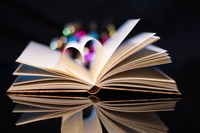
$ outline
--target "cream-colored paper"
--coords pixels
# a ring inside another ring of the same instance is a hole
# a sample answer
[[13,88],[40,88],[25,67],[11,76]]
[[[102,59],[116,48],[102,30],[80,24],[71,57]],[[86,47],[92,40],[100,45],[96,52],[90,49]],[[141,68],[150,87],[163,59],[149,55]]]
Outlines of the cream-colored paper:
[[[97,40],[87,35],[81,38],[79,42],[73,42],[67,43],[62,54],[60,51],[52,50],[49,47],[33,41],[31,41],[16,61],[22,63],[13,74],[20,76],[7,91],[9,93],[36,93],[73,92],[87,92],[91,94],[97,93],[101,89],[123,90],[130,91],[135,91],[157,93],[167,93],[180,94],[177,88],[176,82],[161,71],[154,72],[153,70],[149,71],[147,67],[169,63],[171,63],[171,59],[165,50],[151,44],[160,39],[155,33],[143,32],[127,40],[124,40],[138,22],[140,19],[130,19],[123,24],[115,33],[115,34],[106,41],[103,45]],[[78,50],[84,62],[83,52],[84,48],[88,41],[93,41],[95,45],[95,58],[90,64],[90,69],[87,69],[81,64],[76,63],[65,51],[69,48],[74,48]],[[24,76],[36,76],[29,78],[24,79]]]

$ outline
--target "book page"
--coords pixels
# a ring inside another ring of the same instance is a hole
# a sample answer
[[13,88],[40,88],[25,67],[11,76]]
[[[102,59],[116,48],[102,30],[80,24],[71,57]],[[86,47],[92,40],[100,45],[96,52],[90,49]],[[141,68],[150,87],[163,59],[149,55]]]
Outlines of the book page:
[[70,111],[66,111],[50,112],[40,112],[34,113],[36,112],[32,113],[23,113],[17,122],[16,125],[21,125],[33,122],[44,120],[50,119],[57,118],[64,116],[68,116],[69,117],[77,112],[80,112],[78,111],[82,110],[82,108],[79,109]]
[[113,34],[113,36],[108,39],[104,44],[103,48],[104,53],[102,62],[99,67],[98,71],[96,71],[97,74],[95,75],[94,80],[96,81],[98,77],[98,76],[107,62],[118,47],[130,32],[135,26],[138,23],[139,19],[131,19],[127,21]]
[[[80,70],[76,70],[78,71],[86,77],[84,78],[79,76],[72,73],[67,69],[62,67],[57,67],[58,63],[60,60],[61,56],[61,52],[59,51],[54,51],[50,49],[50,48],[46,46],[32,41],[28,45],[16,61],[20,63],[28,65],[39,68],[39,69],[43,69],[47,71],[53,72],[57,72],[62,74],[71,76],[81,80],[83,80],[86,82],[91,83],[90,75],[86,74],[85,76],[82,71],[81,73]],[[76,69],[75,67],[74,70]]]
[[70,81],[74,81],[79,83],[80,84],[86,85],[88,84],[83,82],[85,81],[81,81],[75,78],[69,77],[62,77],[64,78],[58,77],[51,77],[35,76],[18,76],[16,80],[14,81],[13,85],[19,85],[32,83],[33,85],[36,84],[43,83],[43,84],[47,82],[48,84],[48,82],[53,83],[59,83],[60,81],[60,84]]
[[13,110],[14,113],[22,113],[20,112],[24,113],[27,112],[25,113],[36,112],[55,112],[59,110],[57,109],[53,109],[45,108],[34,106],[32,106],[24,104],[17,104]]
[[165,87],[163,91],[163,88],[159,87],[152,86],[154,87],[147,85],[149,86],[145,85],[146,86],[142,85],[144,86],[140,85],[136,85],[138,86],[129,87],[123,86],[124,87],[120,86],[107,86],[100,89],[103,89],[108,90],[123,91],[139,92],[142,93],[140,92],[144,93],[148,93],[163,94],[168,94],[172,95],[170,94],[174,95],[173,94],[177,95],[181,95],[181,94],[178,89],[176,86],[176,88],[172,88],[172,91],[168,90],[167,91]]
[[88,118],[83,119],[83,129],[82,133],[94,133],[95,130],[95,133],[102,133],[102,128],[98,117],[96,111],[94,107],[93,108],[91,114]]
[[97,106],[96,108],[95,108],[99,118],[108,132],[111,133],[118,133],[118,131],[114,128],[113,128],[111,124],[110,125],[105,117],[98,108]]
[[155,33],[142,33],[135,36],[127,41],[118,48],[105,65],[98,78],[98,80],[109,70],[115,65],[119,63],[126,58],[150,44],[159,39],[160,38],[155,36],[154,37]]
[[62,110],[55,112],[40,112],[34,113],[36,112],[32,113],[23,113],[23,116],[22,114],[20,118],[17,122],[16,125],[20,125],[29,123],[38,121],[45,120],[49,119],[63,117],[61,116],[69,117],[78,112],[79,112],[85,108],[91,105],[90,103],[84,106],[79,106],[79,108],[76,108],[78,109],[68,111]]
[[[161,61],[160,63],[160,59],[161,60],[169,60],[165,62],[170,62],[170,58],[169,58],[168,54],[164,53],[167,51],[163,49],[161,49],[153,45],[148,45],[148,46],[137,52],[131,55],[130,56],[119,63],[111,68],[107,73],[102,76],[101,77],[98,82],[99,83],[104,79],[112,75],[116,74],[120,72],[125,71],[132,69],[139,68],[147,66],[153,66],[150,64],[157,65],[163,62]],[[158,56],[159,57],[159,61],[158,61],[155,62],[156,57],[158,60]],[[152,62],[154,63],[149,63]]]
[[14,82],[13,84],[16,85],[24,84],[29,83],[40,81],[50,80],[54,80],[58,78],[50,77],[36,76],[18,76]]
[[81,133],[83,128],[82,113],[82,111],[78,112],[77,113],[72,115],[73,116],[68,117],[68,114],[67,116],[63,116],[62,118],[61,129],[61,133]]
[[112,133],[116,133],[114,132],[120,133],[118,132],[123,133],[141,133],[133,128],[130,128],[122,124],[121,124],[118,122],[112,119],[106,115],[104,113],[101,108],[100,109],[97,105],[97,109],[96,107],[98,114],[98,115],[101,120],[103,124],[106,123],[107,123],[105,126],[109,133],[111,132]]
[[[50,116],[54,116],[55,115],[59,113],[57,112],[41,112],[35,113],[35,112],[33,113],[23,113],[20,117],[18,121],[16,123],[17,126],[20,125],[26,124],[38,121],[49,119]],[[51,117],[53,118],[55,117]]]
[[135,92],[139,91],[141,92],[156,93],[168,93],[166,92],[170,93],[168,92],[173,93],[178,93],[178,91],[176,87],[170,87],[164,86],[166,87],[162,87],[155,85],[153,85],[149,83],[150,84],[144,83],[145,84],[135,83],[130,84],[126,83],[117,84],[119,83],[114,83],[112,84],[108,84],[104,86],[101,87],[104,89],[120,90],[129,91],[134,91],[132,92],[136,91]]
[[165,93],[179,93],[176,84],[174,80],[170,78],[165,74],[158,69],[152,68],[141,68],[136,70],[131,70],[119,73],[105,79],[99,84],[98,84],[101,89],[123,90],[130,91],[150,92]]
[[12,85],[16,86],[20,86],[24,88],[27,86],[34,86],[38,85],[38,86],[42,85],[46,86],[55,85],[71,85],[69,84],[73,85],[82,86],[88,87],[88,85],[84,84],[81,82],[74,80],[72,80],[68,79],[70,80],[65,79],[57,78],[58,79],[52,78],[56,80],[54,80],[48,79],[50,80],[44,80],[46,79],[42,80],[40,79],[38,82],[36,78],[35,82],[26,82],[19,84],[15,84],[15,83]]
[[101,109],[102,112],[108,117],[119,123],[128,127],[132,129],[134,129],[141,132],[154,132],[163,132],[165,133],[167,130],[168,129],[161,120],[157,117],[155,113],[134,113],[128,112],[130,113],[124,112],[112,111],[104,109]]
[[47,46],[37,43],[33,41],[31,41],[22,53],[18,58],[16,61],[20,63],[30,65],[36,67],[44,68],[55,69],[55,67],[61,55],[61,52],[52,50]]
[[142,85],[146,86],[144,85],[155,87],[160,87],[164,89],[167,88],[171,89],[169,88],[176,88],[176,84],[172,83],[163,82],[153,81],[148,80],[134,79],[129,80],[131,79],[127,80],[115,81],[111,83],[112,82],[108,83],[106,83],[102,86],[127,86],[125,87],[131,86],[129,87],[133,86],[134,88],[134,85]]
[[[56,94],[57,93],[88,93],[89,88],[82,86],[67,85],[67,87],[70,87],[66,89],[66,85],[58,85],[60,86],[55,85],[51,86],[47,86],[43,85],[44,86],[31,86],[27,88],[28,87],[11,86],[7,92],[9,94],[17,93],[32,94],[41,93],[45,94],[52,93]],[[81,87],[83,88],[80,88]]]
[[12,100],[19,101],[29,102],[33,102],[41,104],[45,104],[60,105],[74,105],[87,104],[92,102],[89,99],[80,97],[81,98],[69,99],[70,98],[64,99],[48,98],[33,97],[23,96],[8,95]]
[[165,55],[159,55],[151,58],[138,61],[134,61],[127,64],[122,64],[124,65],[115,68],[115,67],[103,76],[98,82],[100,82],[106,78],[107,78],[118,73],[119,73],[130,70],[135,69],[143,68],[147,67],[156,66],[160,65],[165,64],[171,63],[171,61],[169,57]]
[[91,88],[87,86],[89,85],[83,85],[85,84],[76,81],[66,80],[60,81],[62,80],[54,81],[52,82],[51,80],[47,80],[45,81],[41,81],[29,83],[19,84],[13,84],[8,90],[8,92],[15,91],[30,91],[30,92],[34,90],[37,92],[37,90],[44,90],[42,89],[49,90],[59,90],[63,91],[67,90],[66,91],[71,89],[84,90],[86,91],[90,89]]
[[[99,71],[100,69],[100,64],[102,64],[102,59],[104,54],[104,50],[102,44],[97,40],[89,36],[83,36],[78,43],[74,42],[72,43],[68,43],[65,48],[62,54],[62,57],[60,61],[59,62],[59,67],[61,67],[65,68],[78,77],[79,77],[84,80],[91,84],[91,85],[95,85],[95,81],[94,77],[95,77],[99,74],[95,71]],[[96,48],[95,53],[95,57],[91,64],[90,63],[90,67],[89,71],[84,65],[76,63],[71,57],[64,52],[69,48],[73,48],[77,49],[82,57],[83,62],[84,60],[84,48],[88,41],[93,41],[93,44],[94,42]]]
[[38,76],[53,77],[58,77],[60,76],[56,74],[48,71],[43,70],[38,68],[23,64],[20,64],[13,74],[13,75],[17,75],[30,76]]
[[175,83],[175,81],[174,80],[170,78],[159,70],[160,69],[154,68],[142,68],[135,70],[131,70],[116,74],[104,80],[106,82],[110,81],[111,82],[118,80],[122,80],[135,79],[141,79],[155,81],[166,82],[171,83]]
[[163,49],[159,49],[159,48],[153,45],[148,45],[148,46],[133,54],[116,65],[111,69],[113,69],[121,67],[130,64],[128,63],[136,64],[136,62],[143,61],[151,60],[155,58],[167,56],[168,55],[164,52],[168,52],[167,51]]
[[19,101],[15,100],[12,102],[18,103],[18,105],[14,108],[13,112],[37,112],[35,111],[40,112],[52,112],[59,111],[63,110],[67,112],[68,111],[75,110],[79,108],[83,108],[87,105],[91,103],[87,102],[82,104],[76,104],[76,103],[73,105],[59,105],[44,103],[33,102],[23,101]]
[[98,103],[98,106],[103,107],[101,108],[107,109],[111,111],[128,112],[136,112],[134,113],[143,112],[150,112],[161,111],[165,111],[174,110],[175,104],[176,106],[176,101],[168,101],[152,102],[144,102],[138,103],[130,102],[126,101],[128,102],[122,102],[110,103],[106,103],[102,102]]

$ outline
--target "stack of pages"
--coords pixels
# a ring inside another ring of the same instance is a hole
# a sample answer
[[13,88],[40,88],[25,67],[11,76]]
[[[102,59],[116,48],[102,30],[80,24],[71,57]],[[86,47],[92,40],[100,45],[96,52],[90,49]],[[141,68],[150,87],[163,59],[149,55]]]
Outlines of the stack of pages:
[[[180,99],[176,98],[155,98],[147,99],[149,98],[131,99],[111,99],[104,100],[93,95],[85,97],[71,96],[35,95],[10,94],[8,95],[17,105],[13,111],[13,112],[22,114],[16,125],[21,125],[43,120],[46,120],[56,118],[62,118],[61,125],[61,133],[98,133],[102,133],[102,125],[99,123],[102,123],[106,130],[110,133],[147,133],[167,133],[168,128],[165,125],[158,117],[155,112],[160,111],[170,111],[174,109],[176,102]],[[91,111],[85,112],[85,113],[89,113],[88,117],[83,117],[84,113],[84,109],[88,109],[89,107]]]
[[[160,39],[155,33],[144,32],[137,35],[124,41],[124,40],[134,27],[138,23],[139,19],[132,19],[127,21],[116,31],[114,35],[107,40],[103,45],[97,40],[87,35],[81,38],[79,42],[75,43],[68,43],[62,52],[52,50],[48,47],[42,44],[32,41],[28,45],[16,61],[21,64],[13,74],[19,76],[8,90],[8,93],[40,93],[67,92],[87,92],[91,94],[95,94],[102,89],[116,90],[142,92],[172,94],[180,94],[175,81],[169,77],[160,70],[153,66],[169,63],[171,63],[170,57],[168,56],[167,51],[151,44]],[[89,69],[83,65],[76,62],[65,51],[71,48],[77,49],[83,57],[84,55],[84,48],[88,41],[92,41],[95,45],[95,57],[89,66]]]

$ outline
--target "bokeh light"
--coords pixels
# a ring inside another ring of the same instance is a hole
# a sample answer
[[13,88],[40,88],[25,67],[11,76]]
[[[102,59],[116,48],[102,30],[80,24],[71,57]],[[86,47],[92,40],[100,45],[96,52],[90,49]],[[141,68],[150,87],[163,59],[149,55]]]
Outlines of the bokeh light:
[[75,31],[75,27],[72,25],[71,24],[68,28],[70,29],[70,33],[73,34]]
[[57,43],[54,41],[50,43],[50,48],[53,50],[57,49]]
[[74,36],[70,36],[67,41],[68,42],[77,41],[77,38]]
[[90,32],[89,35],[94,38],[98,40],[99,38],[99,37],[98,33],[93,31],[94,32]]
[[64,36],[66,36],[70,35],[70,29],[68,28],[64,28],[62,32]]
[[115,30],[111,30],[110,32],[109,30],[109,36],[111,37],[115,32]]
[[60,39],[56,41],[57,47],[57,48],[61,48],[63,44],[61,40]]
[[[55,38],[50,42],[50,48],[53,50],[58,50],[62,52],[63,52],[64,47],[69,43],[71,42],[75,42],[79,43],[80,39],[85,36],[87,35],[92,37],[98,40],[104,45],[104,44],[108,39],[110,37],[114,37],[114,36],[116,32],[116,28],[114,24],[110,22],[106,22],[105,24],[100,27],[95,21],[91,21],[88,23],[88,27],[83,27],[83,23],[82,23],[78,21],[74,22],[71,22],[66,24],[63,29],[62,32],[62,36]],[[88,43],[84,49],[84,58],[83,60],[81,55],[81,57],[78,57],[78,56],[74,50],[64,51],[70,56],[77,56],[72,58],[76,59],[76,61],[77,63],[85,65],[89,65],[91,61],[95,58],[95,46],[92,41],[91,43]],[[82,61],[85,60],[85,62]]]
[[67,37],[63,36],[61,36],[60,39],[64,45],[67,41]]

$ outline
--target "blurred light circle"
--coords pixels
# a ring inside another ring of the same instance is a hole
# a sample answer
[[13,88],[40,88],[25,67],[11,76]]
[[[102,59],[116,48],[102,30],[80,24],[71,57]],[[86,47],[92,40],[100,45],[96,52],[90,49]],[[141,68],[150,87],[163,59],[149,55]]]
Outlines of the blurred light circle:
[[103,39],[103,40],[108,38],[109,37],[107,32],[102,32],[100,35],[101,39]]
[[67,38],[68,37],[62,36],[61,36],[60,39],[64,45],[65,42],[66,44]]
[[75,31],[75,27],[72,25],[71,24],[68,28],[70,29],[70,33],[73,34]]
[[57,49],[57,43],[54,41],[50,43],[50,48],[53,50]]
[[56,41],[57,47],[57,48],[61,48],[63,44],[61,40],[60,39]]
[[82,37],[86,35],[86,32],[82,30],[78,31],[75,35],[75,36],[78,40]]
[[109,30],[109,36],[112,36],[115,32],[115,30],[111,30],[110,32]]
[[94,39],[99,39],[99,36],[97,32],[90,32],[89,34],[90,36],[96,38]]
[[107,28],[109,32],[110,31],[115,30],[115,26],[112,24],[108,24]]
[[64,28],[62,32],[64,36],[66,36],[70,35],[70,29],[68,28]]
[[70,36],[67,41],[68,42],[78,41],[76,40],[78,39],[74,36]]

